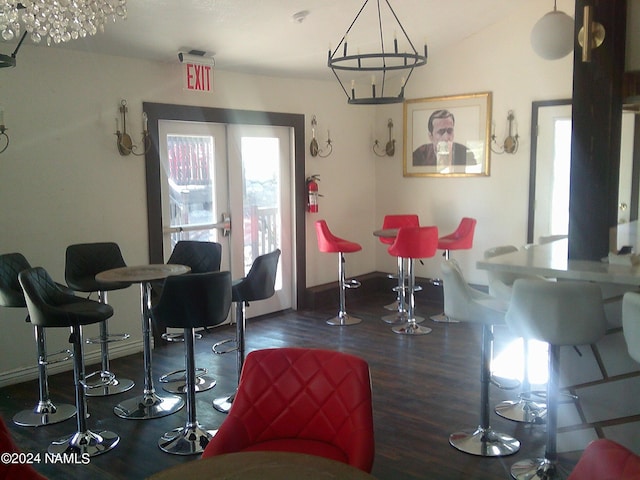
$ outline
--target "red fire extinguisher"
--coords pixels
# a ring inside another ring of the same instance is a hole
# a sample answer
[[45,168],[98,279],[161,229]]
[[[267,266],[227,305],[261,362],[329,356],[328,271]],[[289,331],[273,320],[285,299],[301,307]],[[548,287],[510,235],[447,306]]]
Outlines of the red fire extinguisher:
[[306,179],[307,199],[307,211],[311,213],[318,213],[318,197],[320,196],[318,192],[318,182],[320,179],[318,174],[310,176]]

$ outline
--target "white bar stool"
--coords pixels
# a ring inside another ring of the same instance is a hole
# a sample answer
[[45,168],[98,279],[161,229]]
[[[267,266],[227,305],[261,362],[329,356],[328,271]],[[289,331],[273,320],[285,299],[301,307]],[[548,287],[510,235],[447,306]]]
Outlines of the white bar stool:
[[547,437],[544,457],[519,461],[511,466],[511,476],[517,480],[548,480],[565,479],[568,473],[558,464],[557,453],[557,437],[560,355],[560,346],[576,346],[593,344],[606,334],[606,320],[600,287],[592,283],[570,281],[552,282],[534,279],[517,279],[514,283],[510,305],[505,317],[505,321],[513,333],[527,339],[540,340],[549,344],[549,376],[547,384]]

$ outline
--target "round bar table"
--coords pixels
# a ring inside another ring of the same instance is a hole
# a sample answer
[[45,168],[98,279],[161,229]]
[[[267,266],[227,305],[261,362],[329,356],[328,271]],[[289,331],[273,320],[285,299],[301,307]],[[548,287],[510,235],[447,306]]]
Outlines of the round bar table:
[[298,453],[262,451],[252,451],[218,455],[181,464],[159,472],[151,476],[147,480],[182,480],[186,478],[197,478],[201,480],[213,479],[220,480],[270,480],[293,479],[318,480],[370,480],[376,478],[371,475],[350,465],[322,457]]
[[142,395],[122,402],[114,407],[114,413],[121,418],[130,419],[150,419],[162,417],[176,412],[184,406],[184,401],[181,397],[173,395],[162,397],[156,394],[153,382],[152,372],[151,351],[151,281],[160,280],[172,275],[181,275],[189,272],[190,268],[184,265],[168,264],[150,264],[152,265],[130,266],[117,268],[98,273],[95,279],[106,282],[119,282],[140,283],[141,299],[141,311],[143,342],[144,377],[144,390]]

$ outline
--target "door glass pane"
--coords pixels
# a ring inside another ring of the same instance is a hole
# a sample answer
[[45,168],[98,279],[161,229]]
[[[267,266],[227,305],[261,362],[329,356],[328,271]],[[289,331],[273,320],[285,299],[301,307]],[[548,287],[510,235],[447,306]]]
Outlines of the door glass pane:
[[[280,144],[278,138],[260,137],[249,137],[243,136],[241,142],[243,201],[243,224],[244,238],[243,245],[245,274],[248,272],[255,258],[281,247],[280,198]],[[278,269],[278,278],[276,284],[276,289],[281,289],[281,269]]]
[[210,136],[168,135],[167,139],[169,200],[170,206],[170,227],[179,230],[171,232],[171,250],[179,240],[215,241],[216,233],[209,228],[199,229],[191,228],[199,225],[204,226],[215,222],[214,212],[216,211],[215,199],[213,195],[214,171],[212,164],[214,156],[214,138]]
[[571,153],[571,119],[559,119],[555,122],[553,174],[552,179],[553,184],[552,191],[551,228],[550,235],[565,235],[568,233],[569,213],[569,188]]

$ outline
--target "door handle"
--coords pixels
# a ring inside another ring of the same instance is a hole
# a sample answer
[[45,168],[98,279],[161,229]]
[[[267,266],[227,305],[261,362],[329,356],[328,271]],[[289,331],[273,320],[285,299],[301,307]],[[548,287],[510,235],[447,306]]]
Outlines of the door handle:
[[222,231],[223,236],[229,236],[231,232],[231,220],[229,214],[225,213],[221,213],[221,222],[213,224],[212,227],[221,229]]

